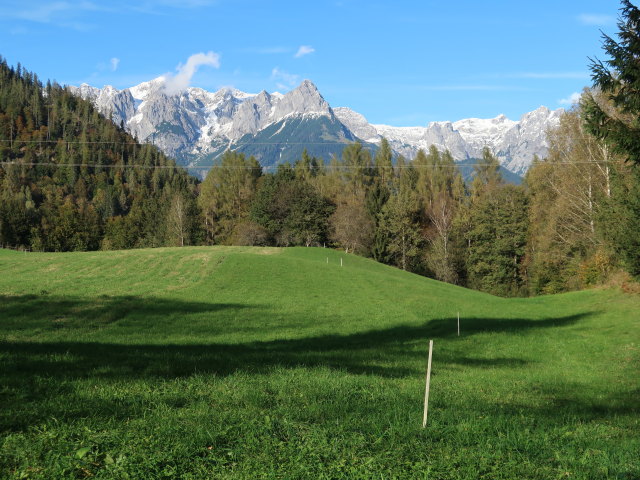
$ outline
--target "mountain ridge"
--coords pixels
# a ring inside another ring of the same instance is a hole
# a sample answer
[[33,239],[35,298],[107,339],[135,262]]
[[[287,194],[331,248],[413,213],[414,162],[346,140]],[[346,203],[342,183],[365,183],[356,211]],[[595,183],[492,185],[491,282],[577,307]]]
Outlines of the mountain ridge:
[[[518,122],[501,115],[491,119],[468,118],[456,121],[431,122],[427,126],[401,127],[369,123],[363,115],[346,107],[331,107],[311,80],[306,80],[286,94],[262,92],[254,94],[226,87],[213,92],[196,87],[189,87],[177,93],[169,93],[166,88],[166,78],[162,77],[120,90],[108,85],[101,89],[85,84],[78,87],[68,86],[71,92],[91,101],[101,113],[124,127],[139,140],[152,143],[187,167],[206,170],[224,150],[231,148],[255,155],[264,167],[294,161],[300,155],[300,149],[292,146],[291,141],[308,142],[310,154],[338,155],[347,143],[360,141],[373,149],[385,136],[395,153],[412,159],[420,148],[427,150],[433,144],[440,150],[449,150],[458,162],[480,157],[485,146],[489,147],[506,169],[518,175],[525,174],[535,155],[543,158],[547,154],[546,130],[558,124],[562,109],[552,111],[544,106],[523,115]],[[300,135],[305,131],[309,139]]]
[[519,121],[514,121],[501,114],[491,119],[469,118],[453,122],[447,121],[430,122],[426,127],[397,127],[381,124],[369,124],[364,116],[346,107],[338,107],[334,109],[338,118],[361,138],[366,137],[369,143],[378,143],[383,135],[389,142],[392,149],[408,158],[413,158],[419,149],[427,150],[433,144],[440,150],[449,150],[457,162],[481,157],[483,148],[487,146],[506,169],[518,175],[525,174],[535,155],[541,158],[545,157],[548,151],[548,144],[546,140],[546,130],[558,126],[563,109],[551,110],[543,105],[537,109],[524,114]]

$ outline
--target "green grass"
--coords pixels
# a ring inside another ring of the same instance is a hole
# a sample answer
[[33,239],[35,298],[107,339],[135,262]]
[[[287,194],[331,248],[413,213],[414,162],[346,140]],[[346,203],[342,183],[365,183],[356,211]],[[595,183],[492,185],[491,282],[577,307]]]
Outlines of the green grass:
[[[395,479],[640,479],[640,368],[639,297],[612,290],[595,290],[529,299],[502,299],[413,275],[360,258],[325,249],[285,249],[228,247],[51,254],[0,251],[0,478],[53,478],[327,479],[348,478]],[[421,428],[428,339],[434,340],[429,427]],[[461,314],[462,336],[456,336],[456,312]]]

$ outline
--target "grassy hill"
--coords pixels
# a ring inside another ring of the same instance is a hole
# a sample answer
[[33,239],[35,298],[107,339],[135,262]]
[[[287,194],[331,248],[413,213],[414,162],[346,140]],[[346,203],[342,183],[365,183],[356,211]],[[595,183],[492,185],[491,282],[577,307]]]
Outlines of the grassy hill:
[[[193,247],[189,248],[55,254],[0,252],[0,478],[276,478],[577,479],[640,479],[640,362],[639,297],[612,290],[597,290],[529,299],[503,299],[430,280],[361,258],[326,249],[304,248]],[[428,339],[434,339],[433,370],[429,424],[420,428]],[[462,335],[456,336],[456,312],[461,316]]]

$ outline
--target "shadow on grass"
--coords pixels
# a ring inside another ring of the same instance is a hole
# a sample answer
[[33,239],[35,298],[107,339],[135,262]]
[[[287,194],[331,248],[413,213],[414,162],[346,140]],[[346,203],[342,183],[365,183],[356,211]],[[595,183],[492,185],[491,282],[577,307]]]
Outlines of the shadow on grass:
[[[551,328],[572,325],[581,319],[592,315],[597,312],[591,312],[587,313],[579,314],[569,316],[549,318],[539,320],[521,319],[510,319],[478,318],[474,317],[468,318],[461,318],[460,322],[461,328],[461,336],[467,336],[479,333],[494,333],[528,331],[534,329]],[[429,328],[432,335],[439,338],[447,338],[457,336],[457,318],[435,319],[429,322]]]
[[[249,315],[252,323],[259,323],[261,316],[270,314],[247,305],[188,302],[170,299],[126,297],[100,297],[90,302],[80,299],[43,296],[0,297],[0,333],[16,333],[23,327],[41,327],[45,329],[41,340],[33,341],[4,340],[0,345],[0,401],[6,407],[5,414],[0,416],[0,430],[23,428],[38,418],[55,415],[56,399],[79,398],[74,392],[74,381],[89,379],[97,384],[135,380],[152,381],[202,374],[229,375],[240,371],[259,374],[269,372],[276,368],[325,367],[356,374],[395,377],[422,375],[424,348],[428,339],[455,336],[455,319],[433,320],[422,326],[403,326],[343,335],[324,335],[305,338],[238,343],[178,344],[128,344],[81,341],[46,341],[46,327],[51,331],[51,322],[60,322],[64,328],[77,329],[75,333],[102,327],[125,318],[145,318],[144,328],[170,316],[179,317],[181,328],[188,324],[188,314],[211,314],[210,335],[224,333],[225,328],[233,328],[227,320]],[[590,314],[584,314],[539,320],[464,319],[464,336],[480,333],[518,332],[571,325]],[[528,361],[517,358],[477,359],[451,348],[439,353],[438,363],[477,368],[519,368],[527,365]],[[103,400],[84,398],[78,401],[84,406],[75,415],[98,411],[104,416],[127,417],[136,401],[128,397],[113,407]],[[33,412],[12,418],[11,410],[21,404],[35,404]],[[40,404],[41,399],[49,399],[50,408]],[[168,328],[166,337],[171,338],[172,329]]]
[[[434,319],[423,325],[401,326],[342,335],[323,335],[300,338],[238,343],[205,343],[207,336],[250,330],[266,331],[266,327],[260,327],[261,320],[270,312],[249,305],[188,302],[172,299],[125,297],[99,297],[94,300],[40,296],[0,297],[0,331],[9,334],[32,328],[40,337],[35,341],[0,341],[0,352],[14,359],[13,372],[68,378],[78,377],[115,378],[159,376],[168,378],[191,375],[195,372],[208,373],[224,376],[239,371],[262,373],[275,367],[322,366],[343,370],[350,373],[397,377],[416,374],[416,369],[405,365],[408,357],[415,358],[415,345],[425,345],[428,339],[453,337],[457,336],[455,319]],[[469,318],[464,320],[463,338],[478,333],[519,332],[572,325],[589,313],[540,320]],[[128,328],[119,333],[111,329],[109,339],[121,334],[124,343],[96,341],[47,341],[48,332],[56,331],[56,339],[68,331],[76,338],[80,334],[109,326],[123,319],[128,322]],[[482,368],[526,366],[527,361],[516,358],[478,359],[451,353],[454,348],[440,353],[439,362]],[[127,331],[144,331],[149,333],[149,344],[127,343]],[[166,340],[184,335],[198,340],[191,344],[173,344]],[[203,313],[192,324],[186,315]],[[194,333],[203,333],[202,343]],[[313,321],[322,324],[322,318]]]
[[617,415],[635,415],[640,414],[640,405],[637,400],[640,393],[639,389],[628,390],[610,389],[605,385],[594,386],[565,380],[565,381],[552,384],[534,386],[531,391],[531,395],[536,398],[536,402],[526,403],[519,403],[512,400],[503,404],[491,404],[476,402],[472,407],[481,415],[488,415],[495,413],[509,416],[554,417],[564,420],[571,415],[577,417],[581,420],[596,419],[604,419],[607,423],[612,422],[612,418]]
[[56,328],[69,327],[89,329],[104,326],[132,315],[139,317],[164,317],[174,315],[185,315],[199,313],[213,313],[227,309],[239,310],[249,308],[249,305],[200,302],[186,302],[177,300],[151,297],[147,298],[132,296],[98,296],[90,300],[73,297],[64,297],[50,296],[46,294],[38,295],[8,296],[0,295],[0,332],[9,330],[13,327],[20,329],[32,327],[52,326]]

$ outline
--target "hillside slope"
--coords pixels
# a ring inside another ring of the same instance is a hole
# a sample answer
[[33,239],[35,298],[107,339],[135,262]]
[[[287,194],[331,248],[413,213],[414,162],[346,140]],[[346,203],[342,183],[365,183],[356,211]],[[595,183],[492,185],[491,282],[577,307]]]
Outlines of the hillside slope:
[[[195,247],[191,248],[53,254],[0,251],[0,381],[0,470],[15,478],[418,478],[458,479],[475,478],[636,478],[640,475],[637,394],[639,387],[639,298],[608,289],[529,299],[502,299],[417,276],[361,258],[326,249],[304,248]],[[421,429],[427,340],[434,339],[434,364],[428,429]],[[462,336],[456,336],[456,313],[460,312]]]
[[[82,100],[56,84],[42,83],[37,76],[20,67],[10,67],[0,55],[0,140],[0,204],[0,245],[22,246],[47,251],[95,250],[101,248],[124,248],[176,245],[180,242],[172,232],[171,213],[176,202],[184,206],[184,211],[192,211],[195,207],[196,180],[152,145],[139,143],[130,135],[99,114],[89,101]],[[185,236],[192,237],[196,235],[192,226]]]

